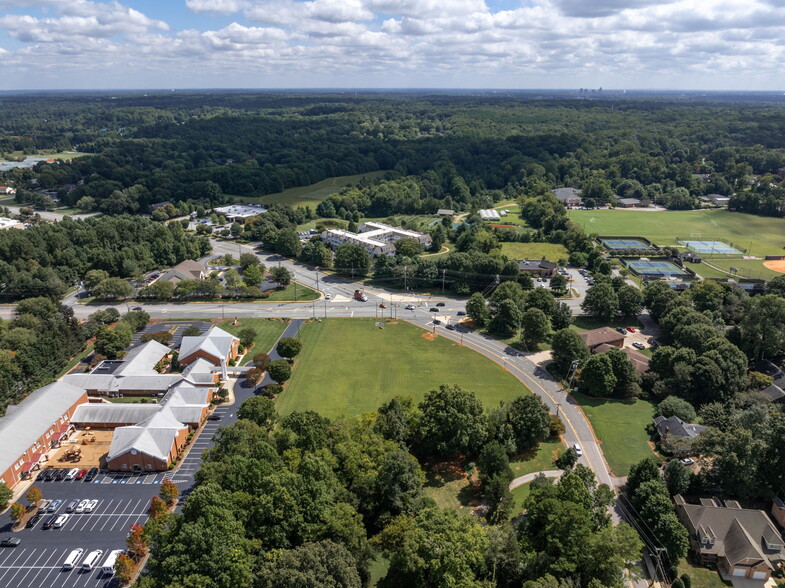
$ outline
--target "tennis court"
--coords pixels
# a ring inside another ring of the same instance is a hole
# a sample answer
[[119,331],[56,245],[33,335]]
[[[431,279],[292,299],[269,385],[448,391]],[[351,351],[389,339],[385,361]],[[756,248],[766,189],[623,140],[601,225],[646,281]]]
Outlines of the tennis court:
[[631,238],[600,238],[600,243],[609,250],[647,250],[653,247],[647,242],[641,239]]
[[638,275],[646,277],[688,277],[690,274],[672,262],[666,261],[653,261],[631,260],[625,262],[631,271]]
[[743,252],[728,244],[720,241],[696,241],[690,240],[688,241],[679,241],[679,243],[683,244],[691,251],[695,253],[704,254],[741,255],[743,255]]

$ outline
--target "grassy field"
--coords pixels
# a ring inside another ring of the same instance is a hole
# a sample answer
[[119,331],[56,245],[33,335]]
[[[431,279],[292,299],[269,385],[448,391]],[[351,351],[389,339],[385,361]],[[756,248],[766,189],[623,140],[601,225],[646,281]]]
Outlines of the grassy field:
[[528,454],[523,454],[511,459],[510,465],[515,477],[519,477],[528,474],[541,471],[558,469],[554,464],[555,460],[565,448],[563,442],[558,438],[551,438],[537,446],[537,450]]
[[569,254],[564,245],[548,243],[536,243],[506,242],[501,244],[502,253],[511,259],[522,260],[522,259],[539,260],[544,257],[550,261],[557,261],[561,258],[567,259]]
[[706,568],[696,566],[683,559],[678,566],[678,571],[679,575],[686,573],[690,576],[692,583],[692,588],[723,588],[726,586],[731,586],[731,584],[726,582],[722,579],[717,571],[713,571]]
[[20,151],[6,153],[6,159],[15,161],[22,160],[27,157],[45,157],[54,159],[71,160],[78,157],[84,156],[90,154],[78,152],[58,152],[54,153],[40,152],[34,155],[26,155]]
[[288,205],[294,208],[308,206],[315,208],[320,202],[326,199],[332,194],[337,192],[344,186],[358,182],[362,177],[375,178],[384,175],[384,170],[362,174],[329,178],[309,186],[305,186],[290,188],[281,192],[258,197],[235,197],[236,201],[267,204],[281,204]]
[[447,339],[439,337],[432,341],[423,337],[428,332],[407,323],[388,322],[384,329],[374,328],[374,319],[329,319],[304,325],[299,334],[305,347],[296,361],[292,377],[278,401],[279,412],[284,415],[296,410],[315,410],[330,418],[354,415],[373,410],[396,395],[408,395],[420,402],[426,393],[442,384],[456,384],[476,393],[486,406],[496,406],[502,400],[511,400],[530,391],[516,379],[490,360]]
[[257,331],[257,335],[253,347],[250,353],[246,354],[241,363],[242,366],[249,362],[256,353],[267,353],[277,341],[288,325],[288,321],[258,318],[243,318],[239,325],[233,326],[231,320],[220,322],[218,326],[228,332],[235,335],[243,328],[250,327]]
[[274,290],[266,301],[311,301],[319,298],[319,294],[314,290],[297,282],[296,286],[294,282],[282,290]]
[[653,405],[646,401],[638,399],[632,402],[593,398],[575,392],[571,396],[579,403],[590,422],[599,441],[606,460],[613,473],[617,476],[627,476],[630,466],[653,453],[645,427],[650,424],[653,417]]
[[[709,259],[709,264],[728,271],[733,267],[739,270],[737,276],[740,277],[769,280],[781,274],[765,267],[761,261],[755,260],[731,259]],[[730,277],[727,275],[710,268],[704,263],[689,266],[703,277]]]
[[660,211],[654,212],[619,210],[568,210],[569,217],[583,227],[586,232],[603,235],[644,236],[660,246],[676,245],[676,237],[689,239],[692,234],[701,233],[700,240],[720,240],[733,243],[740,249],[750,250],[752,255],[762,257],[768,254],[783,254],[785,243],[785,219],[758,216],[747,214],[729,212],[723,209],[707,209],[690,211]]

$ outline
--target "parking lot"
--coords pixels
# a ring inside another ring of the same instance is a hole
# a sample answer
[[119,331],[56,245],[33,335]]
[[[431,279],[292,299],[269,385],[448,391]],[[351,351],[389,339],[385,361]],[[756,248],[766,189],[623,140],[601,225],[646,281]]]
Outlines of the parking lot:
[[190,487],[193,483],[193,476],[201,466],[202,453],[213,445],[212,438],[220,427],[235,421],[234,414],[237,408],[233,406],[219,406],[213,413],[220,416],[221,420],[208,421],[204,424],[200,435],[193,443],[188,453],[176,471],[166,473],[161,476],[183,487]]

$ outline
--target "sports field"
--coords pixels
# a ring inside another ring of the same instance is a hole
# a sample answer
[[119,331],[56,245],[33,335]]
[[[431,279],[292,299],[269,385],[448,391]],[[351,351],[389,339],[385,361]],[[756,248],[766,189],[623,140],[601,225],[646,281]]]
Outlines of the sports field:
[[646,261],[634,260],[624,261],[623,262],[634,274],[642,276],[657,276],[680,277],[686,277],[690,275],[681,268],[673,263],[668,261]]
[[646,242],[640,239],[630,238],[603,238],[599,240],[608,250],[642,250],[649,249],[650,245]]
[[382,176],[385,171],[376,171],[362,174],[329,178],[309,186],[294,187],[280,192],[258,197],[235,197],[236,201],[245,203],[245,202],[269,204],[282,204],[291,206],[292,208],[309,206],[314,208],[321,202],[347,185],[357,183],[362,177],[373,178]]
[[456,384],[476,393],[487,407],[496,406],[502,400],[508,401],[530,392],[517,379],[490,360],[445,338],[439,337],[432,341],[423,337],[428,332],[405,322],[388,322],[383,329],[375,327],[375,319],[348,319],[336,318],[304,325],[299,332],[304,348],[296,360],[292,377],[277,400],[279,412],[284,415],[296,410],[314,410],[330,418],[355,415],[374,410],[396,395],[412,396],[418,402],[426,393],[442,384]]
[[676,237],[687,240],[714,240],[732,243],[756,256],[785,254],[785,219],[758,216],[719,209],[688,211],[579,210],[568,210],[568,216],[588,232],[603,235],[640,235],[661,246],[677,246]]
[[511,259],[520,260],[526,259],[531,260],[539,260],[544,257],[550,261],[556,262],[560,259],[567,259],[569,254],[565,247],[559,244],[545,243],[534,243],[506,242],[501,244],[502,253]]

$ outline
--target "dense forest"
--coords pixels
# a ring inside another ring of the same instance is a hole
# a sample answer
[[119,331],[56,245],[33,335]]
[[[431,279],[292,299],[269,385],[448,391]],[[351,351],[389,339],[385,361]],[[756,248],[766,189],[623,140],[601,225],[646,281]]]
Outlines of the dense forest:
[[675,209],[697,208],[699,196],[711,193],[733,196],[732,206],[742,211],[781,216],[784,193],[776,170],[785,165],[781,139],[785,130],[785,112],[780,105],[693,101],[688,104],[666,99],[541,99],[525,96],[322,94],[291,96],[276,94],[213,94],[26,97],[4,96],[0,127],[0,154],[39,149],[75,149],[95,155],[68,162],[38,164],[34,170],[13,170],[7,174],[24,199],[31,189],[59,189],[64,204],[109,212],[148,213],[150,203],[199,199],[221,202],[229,196],[255,197],[337,176],[380,170],[390,171],[389,179],[417,176],[412,199],[368,204],[362,212],[432,212],[442,204],[462,210],[475,208],[496,192],[518,188],[528,179],[539,178],[550,187],[565,185],[580,188],[599,205],[618,195],[645,198]]

